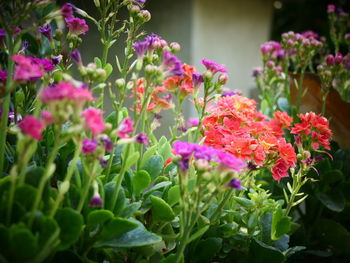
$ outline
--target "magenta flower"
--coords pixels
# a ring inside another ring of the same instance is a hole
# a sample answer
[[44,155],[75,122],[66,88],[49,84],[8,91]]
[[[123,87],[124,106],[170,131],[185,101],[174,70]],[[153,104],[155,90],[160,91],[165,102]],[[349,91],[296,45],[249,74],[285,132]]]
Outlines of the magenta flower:
[[78,35],[83,34],[85,35],[89,28],[84,19],[80,19],[75,17],[70,17],[72,18],[66,18],[65,20],[69,29],[69,32],[70,34],[78,36]]
[[148,49],[149,47],[149,42],[145,40],[143,41],[137,42],[133,44],[134,49],[136,52],[138,56],[139,57],[143,57]]
[[134,139],[135,139],[135,142],[145,145],[147,145],[149,140],[148,136],[144,133],[138,133],[140,134],[136,135]]
[[218,150],[217,151],[216,153],[217,157],[217,162],[230,169],[237,171],[237,172],[246,167],[246,165],[244,162],[233,155],[229,153]]
[[59,56],[55,56],[57,57],[52,57],[52,59],[51,60],[53,65],[58,65],[60,63],[61,59],[61,57]]
[[84,155],[89,154],[93,154],[95,151],[97,147],[97,145],[98,145],[96,140],[94,139],[85,138],[82,142],[82,151]]
[[336,9],[336,6],[332,4],[329,4],[327,7],[327,12],[330,13],[334,13]]
[[8,74],[6,70],[0,70],[0,83],[5,84],[7,80],[7,76]]
[[227,73],[227,69],[226,71],[225,66],[212,61],[207,59],[202,59],[201,62],[206,68],[206,69],[210,71],[214,74],[218,72]]
[[49,40],[50,42],[53,41],[52,34],[52,29],[50,24],[48,24],[44,25],[45,26],[39,28],[39,32]]
[[30,115],[28,115],[20,122],[19,122],[18,126],[23,133],[30,136],[34,139],[36,140],[40,140],[41,138],[41,134],[45,126],[40,120]]
[[43,120],[46,126],[47,126],[55,122],[55,120],[51,112],[46,110],[45,110],[41,112],[41,117]]
[[130,133],[134,132],[133,131],[133,124],[134,124],[131,118],[130,117],[126,117],[121,123],[118,129],[118,136],[121,138],[128,138]]
[[82,112],[83,119],[84,117],[86,127],[91,131],[93,136],[95,137],[96,136],[105,130],[106,126],[105,125],[104,120],[102,116],[103,115],[103,111],[100,110],[92,107],[90,107],[86,109]]
[[70,82],[60,82],[58,84],[44,88],[41,92],[39,96],[42,101],[46,104],[50,104],[56,102],[62,101],[63,100],[67,100],[72,101],[76,103],[84,103],[88,101],[93,101],[94,99],[90,90],[83,88],[77,88],[73,86]]
[[197,127],[199,124],[199,119],[197,118],[190,118],[187,123],[187,126],[190,127]]
[[42,66],[38,65],[39,64],[33,62],[33,58],[29,57],[26,57],[22,55],[13,55],[12,58],[16,63],[15,71],[13,77],[16,81],[22,82],[27,81],[34,81],[40,79],[44,74],[44,72]]
[[45,72],[49,72],[52,71],[55,67],[54,65],[50,60],[46,59],[34,58],[30,58],[32,59],[32,63],[35,64],[39,65]]
[[73,5],[69,3],[64,4],[61,8],[61,13],[64,18],[72,18],[73,16]]
[[233,91],[229,91],[222,93],[221,97],[222,96],[223,97],[236,95],[237,93]]
[[242,190],[241,182],[238,180],[234,178],[228,183],[229,188],[230,187],[238,190]]

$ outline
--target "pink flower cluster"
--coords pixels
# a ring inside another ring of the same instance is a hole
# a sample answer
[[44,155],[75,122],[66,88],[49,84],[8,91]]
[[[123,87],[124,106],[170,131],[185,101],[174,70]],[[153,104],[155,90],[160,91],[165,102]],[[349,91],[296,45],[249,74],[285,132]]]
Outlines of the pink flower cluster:
[[43,89],[40,94],[40,98],[45,104],[49,104],[62,101],[65,100],[80,104],[89,101],[93,101],[94,99],[92,95],[92,92],[87,89],[83,88],[77,88],[70,82],[60,82],[60,83],[49,86]]
[[103,111],[100,110],[92,107],[90,107],[86,109],[82,112],[83,119],[84,117],[86,127],[90,130],[93,136],[96,137],[96,136],[104,131],[106,127],[104,121],[102,114],[103,116]]
[[16,65],[14,74],[13,78],[17,81],[21,82],[26,81],[34,81],[39,79],[43,76],[45,72],[48,72],[54,69],[54,65],[49,60],[45,59],[34,58],[30,57],[26,57],[22,55],[13,55],[12,58],[15,61]]
[[29,115],[28,115],[20,122],[19,122],[18,126],[23,133],[30,136],[34,139],[36,140],[40,140],[41,138],[41,134],[44,128],[45,128],[45,124],[41,121],[33,116]]

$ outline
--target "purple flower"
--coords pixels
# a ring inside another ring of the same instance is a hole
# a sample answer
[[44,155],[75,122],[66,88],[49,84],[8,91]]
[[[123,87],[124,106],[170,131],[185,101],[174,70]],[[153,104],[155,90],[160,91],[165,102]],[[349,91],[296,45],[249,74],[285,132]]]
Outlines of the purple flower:
[[104,145],[107,152],[112,152],[113,150],[113,144],[111,140],[108,136],[105,136],[101,138],[101,141],[103,145]]
[[127,117],[121,122],[118,128],[118,136],[121,138],[128,138],[130,133],[134,132],[133,131],[133,125],[134,123],[130,117]]
[[179,155],[183,158],[189,158],[194,151],[195,150],[194,145],[195,144],[180,141],[176,141],[175,143],[174,141],[173,148],[174,152]]
[[133,0],[136,2],[140,4],[143,4],[147,1],[145,0]]
[[89,154],[93,154],[95,151],[97,147],[97,141],[95,139],[91,139],[85,138],[87,139],[84,139],[82,143],[83,143],[82,150],[82,151],[84,155]]
[[71,56],[73,60],[77,63],[79,67],[82,66],[82,61],[80,51],[77,49],[76,49],[71,52],[70,53]]
[[[10,111],[8,114],[8,119],[10,123],[15,123],[15,115],[14,111]],[[22,116],[18,113],[17,114],[17,122],[21,121],[22,120]]]
[[8,74],[6,70],[0,70],[0,83],[4,83],[2,84],[6,83],[7,79],[7,76]]
[[61,59],[61,57],[57,56],[58,57],[53,57],[51,60],[53,65],[56,65],[60,63]]
[[43,68],[45,72],[49,72],[53,70],[55,67],[51,61],[47,59],[33,58],[32,59],[32,63],[36,64]]
[[247,168],[250,170],[257,170],[257,165],[251,162],[248,162]]
[[223,97],[236,95],[237,93],[233,91],[230,91],[222,93],[221,97],[222,96]]
[[98,192],[97,194],[95,193],[91,199],[89,205],[92,207],[102,207],[103,203],[103,202],[100,195],[99,194]]
[[187,128],[184,126],[179,126],[178,129],[178,131],[183,132],[183,133],[187,131]]
[[199,119],[197,118],[190,118],[187,123],[187,126],[190,127],[197,127],[199,124]]
[[253,69],[252,77],[253,76],[254,77],[258,77],[263,71],[264,70],[260,67],[257,67]]
[[167,50],[164,50],[163,53],[163,65],[168,68],[170,68],[169,72],[174,75],[177,76],[183,76],[182,64],[180,60],[173,54]]
[[329,4],[327,7],[327,12],[330,13],[334,13],[336,9],[336,6],[332,4]]
[[202,83],[204,82],[203,76],[201,74],[197,73],[193,73],[192,76],[192,82],[193,86],[197,87],[198,86]]
[[136,52],[138,56],[139,57],[143,57],[148,49],[149,47],[149,42],[144,40],[144,41],[134,43],[133,47]]
[[67,3],[63,5],[61,9],[61,13],[64,18],[72,18],[73,16],[73,7],[75,6],[69,3]]
[[235,189],[240,190],[242,189],[241,182],[238,180],[234,178],[228,183],[228,186]]
[[145,145],[149,144],[148,143],[148,139],[149,140],[147,135],[144,133],[138,133],[140,134],[136,135],[134,139],[135,139],[135,142]]
[[210,71],[214,74],[218,72],[227,73],[227,70],[226,70],[224,65],[219,64],[213,61],[206,59],[202,59],[201,62],[206,68],[206,69]]
[[52,29],[50,24],[46,24],[45,26],[39,28],[39,32],[43,35],[51,42],[53,40],[52,35]]
[[158,120],[162,119],[163,117],[161,114],[155,113],[154,116],[155,119]]
[[99,158],[99,161],[102,168],[106,168],[108,164],[107,160],[102,159],[104,158]]

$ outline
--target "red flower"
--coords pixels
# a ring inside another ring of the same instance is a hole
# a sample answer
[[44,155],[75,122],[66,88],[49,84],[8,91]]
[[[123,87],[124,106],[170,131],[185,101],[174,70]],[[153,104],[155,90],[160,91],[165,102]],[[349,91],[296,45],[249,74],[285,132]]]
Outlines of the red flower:
[[288,172],[289,168],[288,164],[283,160],[281,159],[280,158],[272,168],[272,174],[273,178],[279,182],[281,178],[290,176],[289,175]]
[[290,127],[293,121],[293,118],[289,116],[286,112],[276,111],[274,114],[274,116],[275,118],[282,127],[282,128],[286,128]]
[[296,162],[296,155],[295,151],[293,147],[289,142],[288,144],[284,138],[283,138],[278,141],[278,147],[279,155],[289,166],[294,167]]

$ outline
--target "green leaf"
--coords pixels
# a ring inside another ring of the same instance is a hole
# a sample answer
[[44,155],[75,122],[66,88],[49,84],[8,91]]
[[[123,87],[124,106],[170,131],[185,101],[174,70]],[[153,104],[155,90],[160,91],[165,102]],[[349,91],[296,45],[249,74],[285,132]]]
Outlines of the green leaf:
[[264,263],[268,262],[279,263],[284,262],[284,255],[277,249],[271,246],[269,246],[262,242],[254,238],[251,242],[249,250],[248,262],[251,263]]
[[236,202],[243,207],[247,209],[250,209],[254,207],[254,203],[250,200],[246,198],[240,197],[233,197]]
[[177,203],[179,202],[180,198],[180,190],[179,185],[175,185],[170,188],[168,192],[167,201],[170,206],[172,206]]
[[156,244],[162,240],[161,237],[155,234],[148,232],[143,225],[139,222],[135,220],[132,220],[138,224],[138,227],[131,231],[125,233],[117,237],[112,238],[108,240],[105,240],[97,241],[94,245],[95,248],[106,247],[111,247],[115,248],[120,247],[122,248],[137,247]]
[[5,225],[0,224],[0,245],[1,243],[0,250],[0,255],[4,255],[3,256],[9,253],[9,228],[4,226]]
[[145,152],[142,157],[142,158],[141,162],[140,167],[144,167],[144,166],[154,154],[155,153],[157,149],[157,145],[152,145],[154,146],[149,147]]
[[158,197],[154,196],[150,196],[151,201],[152,203],[153,219],[158,221],[163,221],[168,222],[166,221],[171,221],[175,218],[175,214],[170,206],[162,199]]
[[20,204],[28,210],[30,210],[33,205],[34,201],[36,197],[37,189],[32,186],[28,185],[23,185],[16,188],[14,200]]
[[203,240],[200,241],[197,246],[194,255],[196,256],[193,258],[193,262],[199,262],[201,263],[212,262],[213,257],[219,252],[222,246],[222,239],[220,238],[214,237],[210,237],[209,239]]
[[187,241],[186,244],[188,244],[195,240],[195,239],[199,238],[208,230],[210,226],[208,225],[205,226],[201,228],[193,234],[190,237]]
[[279,97],[277,101],[278,108],[282,111],[289,113],[290,111],[290,106],[287,99],[283,97]]
[[272,214],[269,212],[265,212],[260,218],[259,223],[261,231],[261,239],[264,243],[269,244],[271,241],[271,232],[272,218]]
[[285,251],[283,252],[285,256],[286,257],[288,258],[289,257],[296,253],[305,249],[307,248],[303,246],[295,246],[290,248],[289,248]]
[[140,194],[142,190],[146,189],[150,184],[151,182],[151,178],[147,171],[143,170],[140,170],[139,172],[138,170],[132,179],[132,182],[133,190],[136,195],[138,195]]
[[291,229],[291,217],[285,216],[283,214],[283,210],[280,208],[279,208],[274,211],[272,218],[271,232],[271,236],[272,240],[276,240],[280,239],[283,235],[289,233],[289,232]]
[[168,186],[172,184],[170,181],[165,181],[161,182],[155,185],[149,189],[148,188],[145,192],[144,190],[144,195],[148,195],[157,190],[159,190]]
[[139,202],[134,202],[125,206],[125,208],[120,212],[120,216],[123,217],[129,217],[134,216],[135,213],[138,212],[139,208],[141,207],[142,201],[137,201]]
[[147,171],[151,177],[152,181],[153,180],[158,176],[159,176],[163,168],[164,164],[163,158],[161,156],[155,155],[156,156],[152,156],[145,164],[142,168],[142,169]]
[[97,57],[94,57],[94,63],[95,63],[97,68],[102,68],[102,64],[101,60]]
[[167,175],[174,176],[178,173],[178,169],[177,165],[172,162],[173,163],[169,163],[164,169],[164,174]]
[[331,191],[327,193],[321,192],[316,193],[316,197],[321,201],[323,205],[327,207],[329,209],[336,212],[340,212],[344,210],[346,201],[344,196],[341,190],[340,189],[336,190],[337,189],[332,189]]
[[122,187],[119,191],[118,196],[115,206],[116,207],[111,207],[112,198],[113,196],[114,190],[116,186],[116,183],[111,182],[109,183],[108,183],[104,186],[105,190],[105,207],[114,212],[115,215],[119,215],[119,214],[124,208],[126,204],[125,197],[124,189]]
[[112,73],[113,69],[112,65],[109,63],[108,62],[104,68],[105,72],[106,70],[106,78],[104,79],[107,79],[110,75]]
[[30,230],[26,228],[23,224],[19,224],[17,225],[12,225],[9,232],[9,242],[10,248],[14,257],[20,260],[15,262],[22,262],[32,257],[37,253],[38,247],[38,238],[33,235]]
[[62,208],[56,211],[55,219],[59,226],[61,230],[60,233],[60,238],[61,242],[60,249],[63,250],[68,248],[71,244],[75,243],[78,239],[82,230],[83,222],[83,218],[81,214],[71,208]]
[[106,122],[111,124],[113,128],[116,128],[117,125],[116,120],[117,115],[116,111],[111,112],[108,116],[107,115],[105,122],[106,120]]
[[134,229],[138,227],[138,224],[135,222],[127,219],[121,218],[113,218],[107,222],[103,227],[103,229],[99,237],[99,239],[108,239],[119,236]]
[[113,214],[111,211],[102,209],[103,210],[96,210],[92,211],[88,214],[87,221],[87,225],[91,227],[95,226],[96,225],[101,225],[101,226],[107,221],[112,218],[113,218]]
[[125,165],[125,170],[128,170],[132,165],[136,163],[139,158],[140,154],[139,152],[133,152],[135,153],[130,154],[132,155],[126,156]]
[[158,150],[159,155],[161,155],[163,159],[163,160],[167,160],[171,155],[172,148],[170,144],[166,140],[165,138],[165,142],[161,144],[161,142],[162,138],[159,143],[160,147],[159,145]]

